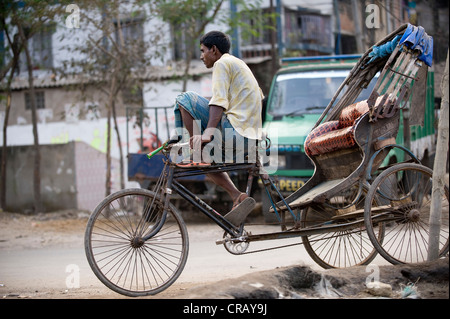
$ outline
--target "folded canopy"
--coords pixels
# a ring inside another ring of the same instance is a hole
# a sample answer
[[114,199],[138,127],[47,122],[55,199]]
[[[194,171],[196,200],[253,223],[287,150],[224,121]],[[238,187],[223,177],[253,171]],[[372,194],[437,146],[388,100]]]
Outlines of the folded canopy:
[[419,26],[414,26],[409,23],[405,32],[400,40],[399,45],[404,44],[409,48],[413,50],[418,50],[422,53],[418,58],[422,61],[426,63],[430,68],[432,64],[433,50],[433,38],[426,33],[423,27]]
[[426,33],[423,27],[419,26],[414,26],[409,23],[406,29],[402,36],[398,35],[392,40],[382,45],[378,46],[374,46],[368,56],[372,58],[370,60],[367,65],[378,58],[387,56],[391,54],[397,45],[403,45],[407,46],[410,50],[418,50],[420,53],[418,59],[424,62],[427,66],[431,67],[432,63],[433,47],[433,38]]

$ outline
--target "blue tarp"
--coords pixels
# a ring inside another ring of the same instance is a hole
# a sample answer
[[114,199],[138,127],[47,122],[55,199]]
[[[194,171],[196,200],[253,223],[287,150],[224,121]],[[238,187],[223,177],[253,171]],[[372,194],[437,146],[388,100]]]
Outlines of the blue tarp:
[[409,48],[415,50],[419,50],[421,53],[419,57],[418,56],[419,60],[424,61],[430,68],[432,64],[433,52],[433,38],[426,33],[423,27],[419,26],[414,26],[409,23],[405,32],[400,40],[399,44],[405,44]]
[[370,61],[366,64],[368,64],[377,59],[390,55],[394,50],[397,45],[405,45],[409,48],[413,50],[419,50],[421,53],[418,60],[424,61],[430,68],[432,64],[433,46],[433,38],[426,33],[423,27],[420,26],[418,27],[408,24],[407,28],[403,35],[403,36],[398,35],[392,40],[382,45],[378,46],[374,46],[368,56],[371,57]]

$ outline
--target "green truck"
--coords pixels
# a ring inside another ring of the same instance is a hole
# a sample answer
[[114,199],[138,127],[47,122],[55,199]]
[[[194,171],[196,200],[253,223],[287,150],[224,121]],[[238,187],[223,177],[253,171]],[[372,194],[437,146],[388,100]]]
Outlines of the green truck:
[[[288,195],[298,189],[313,175],[314,165],[304,151],[304,141],[344,80],[359,58],[359,55],[342,55],[338,56],[327,56],[288,58],[282,60],[282,67],[274,76],[267,99],[267,103],[264,107],[263,128],[271,141],[270,154],[263,160],[270,175],[275,178],[283,195]],[[435,134],[434,77],[428,73],[427,84],[424,126],[417,126],[401,125],[408,122],[408,115],[404,112],[400,129],[397,139],[397,144],[404,145],[410,149],[424,163],[429,165],[435,152]],[[273,214],[267,214],[270,204],[267,194],[262,191],[262,210],[267,222],[273,218]],[[356,101],[364,100],[368,98],[376,81],[376,75],[367,89],[363,90]],[[400,160],[404,153],[393,150],[386,160],[393,162]]]

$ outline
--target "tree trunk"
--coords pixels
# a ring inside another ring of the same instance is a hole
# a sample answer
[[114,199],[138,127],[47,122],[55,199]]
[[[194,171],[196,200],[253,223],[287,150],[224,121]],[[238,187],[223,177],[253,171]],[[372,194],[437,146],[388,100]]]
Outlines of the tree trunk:
[[37,126],[37,118],[36,103],[34,86],[33,75],[33,66],[30,54],[28,47],[27,39],[25,35],[21,24],[17,24],[20,36],[23,42],[23,48],[26,56],[28,73],[28,77],[29,89],[31,108],[32,120],[34,143],[34,169],[33,180],[34,202],[34,212],[37,213],[42,211],[41,195],[40,186],[41,183],[40,166],[41,157],[40,152],[39,142]]
[[111,145],[111,128],[111,107],[107,105],[107,139],[106,144],[107,142],[106,149],[106,173],[105,192],[105,196],[107,196],[112,193],[111,192]]
[[123,153],[121,144],[121,140],[116,114],[116,106],[114,98],[112,101],[112,114],[114,123],[114,127],[116,132],[120,158],[120,185],[121,189],[125,189],[124,172]]
[[22,49],[22,45],[18,43],[16,39],[13,41],[10,40],[9,36],[7,36],[8,42],[12,48],[13,53],[13,57],[10,64],[9,75],[7,80],[6,89],[6,93],[7,97],[4,120],[3,127],[3,138],[2,155],[0,167],[0,208],[3,209],[6,207],[6,193],[7,163],[7,130],[11,105],[11,85],[14,74],[19,61],[20,53]]
[[185,68],[183,76],[183,83],[182,92],[186,92],[187,90],[187,84],[189,77],[189,71],[192,58],[191,57],[189,53],[187,53],[186,62]]
[[[14,54],[11,65],[10,73],[7,80],[7,85],[6,90],[7,98],[5,112],[3,127],[3,139],[2,154],[0,172],[1,179],[0,182],[0,208],[4,209],[6,206],[6,194],[7,160],[7,130],[8,124],[11,105],[11,85],[15,70],[18,64],[20,48],[18,51],[13,49],[13,54]],[[11,45],[14,47],[14,44]]]
[[[6,207],[6,182],[7,172],[6,168],[7,162],[7,130],[9,115],[11,104],[11,93],[10,86],[8,86],[7,91],[7,98],[3,128],[3,142],[2,151],[1,166],[0,173],[1,177],[0,184],[0,208],[5,209]],[[14,72],[12,69],[12,73]]]
[[433,168],[433,177],[432,196],[430,216],[429,220],[430,226],[428,256],[428,260],[435,260],[439,258],[439,236],[441,223],[442,207],[442,198],[445,198],[445,177],[449,138],[449,56],[447,53],[447,60],[443,78],[442,79],[441,87],[443,96],[442,98],[440,116],[438,128],[438,135],[435,160]]
[[111,124],[112,110],[114,106],[114,102],[117,82],[116,76],[116,72],[113,72],[111,79],[111,81],[108,99],[107,112],[107,134],[106,169],[107,169],[106,174],[106,186],[105,184],[106,196],[111,195],[111,185],[112,187],[111,180]]

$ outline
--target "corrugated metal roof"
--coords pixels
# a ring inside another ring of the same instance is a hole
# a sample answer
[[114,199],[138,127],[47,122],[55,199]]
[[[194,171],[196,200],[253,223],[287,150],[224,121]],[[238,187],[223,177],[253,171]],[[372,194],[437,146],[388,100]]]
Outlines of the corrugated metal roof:
[[[81,75],[69,76],[61,76],[47,72],[37,71],[34,80],[34,84],[35,88],[52,88],[85,83],[87,84],[96,82],[96,79],[92,77],[89,78],[80,74]],[[184,62],[177,63],[175,62],[166,66],[151,66],[145,70],[134,74],[135,77],[144,81],[159,81],[167,79],[180,78],[184,73]],[[200,76],[212,73],[212,69],[207,69],[200,60],[192,60],[188,75],[195,76]],[[13,79],[11,86],[11,90],[25,90],[29,88],[28,76],[24,74],[25,75],[17,76]],[[255,57],[243,59],[247,64],[258,64],[271,59],[270,57]]]
[[[44,74],[46,75],[41,75],[34,78],[34,88],[44,88],[59,87],[81,83],[82,83],[81,77],[67,77],[59,78],[54,74]],[[13,80],[11,84],[11,90],[21,90],[28,89],[29,85],[28,76],[16,76]]]
[[[70,76],[59,76],[56,74],[51,74],[47,72],[38,72],[34,79],[34,84],[35,88],[49,88],[60,87],[77,84],[93,82],[92,83],[101,81],[92,77],[88,78],[82,75]],[[176,64],[169,66],[153,66],[144,71],[134,73],[135,77],[144,81],[156,81],[173,78],[181,77],[184,72],[184,66],[180,64]],[[14,77],[11,87],[12,90],[23,90],[28,89],[29,85],[27,74]],[[211,73],[212,69],[207,69],[203,64],[200,66],[198,62],[193,62],[189,70],[189,75],[194,76],[199,76]]]

